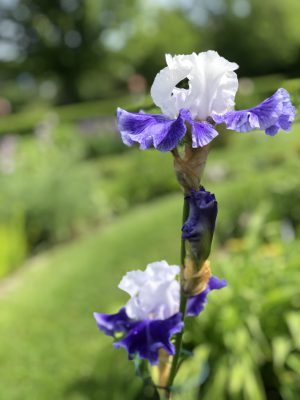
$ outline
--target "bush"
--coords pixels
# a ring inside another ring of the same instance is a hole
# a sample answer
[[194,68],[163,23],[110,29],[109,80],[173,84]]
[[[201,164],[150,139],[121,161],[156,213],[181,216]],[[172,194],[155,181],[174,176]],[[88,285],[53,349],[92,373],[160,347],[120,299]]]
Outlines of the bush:
[[[15,217],[16,213],[20,213],[23,217],[23,233],[29,251],[35,250],[41,245],[45,246],[68,239],[81,232],[91,224],[98,221],[107,214],[105,196],[101,190],[99,183],[99,176],[97,171],[91,164],[82,161],[84,151],[76,138],[70,141],[70,135],[75,133],[70,127],[61,126],[59,141],[51,135],[25,137],[17,141],[15,154],[11,155],[12,171],[3,171],[0,175],[1,193],[2,201],[0,205],[0,213],[1,221],[5,221]],[[20,226],[16,223],[16,229]]]
[[[187,320],[192,332],[185,338],[188,350],[192,350],[197,345],[201,346],[196,353],[200,359],[195,372],[189,374],[189,381],[202,381],[202,386],[194,391],[195,398],[208,399],[229,399],[233,400],[246,399],[274,399],[295,400],[300,389],[299,379],[300,367],[300,301],[299,288],[300,280],[298,260],[300,241],[284,246],[279,242],[269,246],[261,246],[255,251],[230,253],[217,259],[213,269],[222,276],[226,276],[229,281],[229,286],[220,293],[210,294],[206,311],[196,320]],[[187,374],[188,369],[192,368],[192,364],[183,365],[183,374]],[[189,385],[184,388],[190,391]]]
[[16,217],[9,222],[2,222],[0,225],[0,278],[6,275],[21,264],[24,260],[27,254],[27,242],[25,232],[24,221],[22,217]]

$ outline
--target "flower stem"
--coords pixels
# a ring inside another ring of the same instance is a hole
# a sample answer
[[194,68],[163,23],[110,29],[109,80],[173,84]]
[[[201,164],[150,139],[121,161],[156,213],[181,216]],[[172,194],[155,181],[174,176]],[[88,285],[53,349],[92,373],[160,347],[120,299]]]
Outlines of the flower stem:
[[[183,208],[182,219],[182,223],[183,225],[188,217],[189,209],[189,203],[185,197],[184,198]],[[185,266],[184,265],[186,253],[185,241],[181,236],[181,267]]]
[[148,399],[154,399],[159,400],[160,396],[159,391],[157,387],[154,383],[152,379],[151,375],[149,371],[148,362],[145,360],[140,360],[138,367],[136,371],[137,375],[142,379],[143,383],[143,395],[142,393],[143,398]]
[[[180,357],[182,344],[182,340],[184,331],[184,326],[182,331],[176,335],[175,344],[175,354],[173,358],[169,377],[168,382],[168,390],[167,399],[171,399],[172,386],[178,369],[178,364]],[[187,297],[181,289],[180,298],[180,310],[179,310],[182,314],[182,319],[184,323],[186,311]],[[183,269],[186,253],[185,240],[181,238],[181,266]],[[183,223],[185,222],[188,216],[189,208],[189,204],[185,197],[184,199],[183,210],[182,220],[183,218]]]

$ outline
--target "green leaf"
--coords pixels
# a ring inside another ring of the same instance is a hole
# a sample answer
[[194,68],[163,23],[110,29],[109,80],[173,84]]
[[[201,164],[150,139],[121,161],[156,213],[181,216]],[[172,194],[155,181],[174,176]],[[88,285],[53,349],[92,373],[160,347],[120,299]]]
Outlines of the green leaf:
[[191,399],[195,399],[196,394],[200,385],[206,380],[208,373],[207,362],[210,351],[209,347],[205,346],[198,346],[195,350],[192,357],[190,357],[184,360],[176,376],[175,383],[175,390],[184,393],[185,399],[189,398],[186,396],[191,396]]
[[292,354],[288,357],[287,362],[287,364],[291,369],[295,371],[299,378],[300,374],[300,354]]
[[276,337],[272,342],[273,358],[274,366],[277,368],[282,368],[291,350],[292,346],[292,344],[290,338],[281,336],[283,337]]
[[296,312],[291,312],[286,316],[288,326],[295,344],[296,348],[300,349],[300,313]]

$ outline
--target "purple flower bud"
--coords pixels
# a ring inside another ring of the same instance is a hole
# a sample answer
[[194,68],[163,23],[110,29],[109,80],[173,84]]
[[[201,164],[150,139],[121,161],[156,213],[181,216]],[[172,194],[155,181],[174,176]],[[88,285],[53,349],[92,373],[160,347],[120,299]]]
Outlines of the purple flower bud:
[[189,212],[188,217],[182,228],[182,238],[186,240],[190,243],[191,256],[200,265],[209,257],[215,226],[218,208],[214,194],[207,192],[203,187],[198,191],[191,190],[189,195],[185,196],[189,204]]

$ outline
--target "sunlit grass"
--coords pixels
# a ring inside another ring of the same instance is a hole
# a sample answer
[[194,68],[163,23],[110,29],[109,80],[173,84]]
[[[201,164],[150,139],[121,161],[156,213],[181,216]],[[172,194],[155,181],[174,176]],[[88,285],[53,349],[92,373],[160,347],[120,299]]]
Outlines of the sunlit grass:
[[178,255],[180,216],[180,198],[175,196],[149,206],[144,206],[108,227],[91,234],[83,240],[49,254],[36,258],[20,272],[2,295],[1,302],[0,322],[1,394],[5,399],[61,399],[72,398],[95,399],[104,398],[115,399],[126,398],[131,399],[139,384],[127,385],[134,375],[133,366],[127,363],[127,357],[123,351],[115,351],[111,345],[111,339],[98,332],[92,316],[93,311],[115,312],[126,298],[116,287],[126,269],[144,268],[147,262],[164,258],[173,263],[177,261]]

